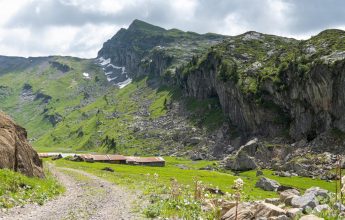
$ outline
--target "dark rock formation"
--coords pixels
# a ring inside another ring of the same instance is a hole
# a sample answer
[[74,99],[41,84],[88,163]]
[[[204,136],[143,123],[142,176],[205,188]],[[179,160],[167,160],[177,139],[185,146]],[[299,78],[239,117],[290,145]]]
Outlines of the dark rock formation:
[[65,73],[71,70],[71,69],[68,65],[60,63],[61,62],[53,61],[48,62],[52,65],[50,66],[52,66],[63,73]]
[[27,140],[27,134],[25,129],[16,124],[8,117],[2,113],[0,113],[0,168],[5,168],[20,172],[28,176],[33,177],[44,177],[42,163],[38,156],[37,152],[31,147]]

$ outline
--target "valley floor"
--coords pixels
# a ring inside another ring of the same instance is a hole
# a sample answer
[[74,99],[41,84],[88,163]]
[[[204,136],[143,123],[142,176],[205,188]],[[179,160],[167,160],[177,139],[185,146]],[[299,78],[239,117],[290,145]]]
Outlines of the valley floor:
[[5,213],[0,213],[0,220],[30,219],[41,220],[74,219],[91,219],[95,220],[128,219],[140,219],[141,217],[133,211],[135,205],[134,201],[137,199],[135,194],[126,190],[121,187],[86,172],[70,168],[57,168],[50,164],[49,163],[50,170],[53,174],[66,188],[66,193],[54,200],[48,202],[42,206],[32,204],[22,207],[17,207],[9,210]]

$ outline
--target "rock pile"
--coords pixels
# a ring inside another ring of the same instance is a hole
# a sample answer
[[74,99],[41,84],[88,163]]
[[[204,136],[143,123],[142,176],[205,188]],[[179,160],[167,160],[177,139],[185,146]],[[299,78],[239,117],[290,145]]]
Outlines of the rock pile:
[[[237,209],[237,219],[240,220],[254,219],[267,220],[290,220],[294,219],[315,220],[323,219],[316,216],[319,213],[327,210],[331,210],[331,208],[328,204],[323,202],[330,200],[330,192],[327,191],[318,187],[314,187],[307,189],[302,196],[299,191],[295,189],[290,189],[280,192],[280,198],[270,198],[263,201],[243,202],[238,204]],[[236,202],[225,202],[223,201],[221,206],[222,220],[231,220],[236,219]]]

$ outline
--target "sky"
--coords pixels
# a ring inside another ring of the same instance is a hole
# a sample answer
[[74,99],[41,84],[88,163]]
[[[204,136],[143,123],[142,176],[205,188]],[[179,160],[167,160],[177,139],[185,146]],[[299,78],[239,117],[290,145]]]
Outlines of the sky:
[[168,29],[173,28],[201,33],[213,32],[228,35],[235,35],[253,30],[259,32],[303,39],[307,39],[325,29],[332,28],[345,29],[345,1],[341,0],[0,0],[0,54],[12,56],[33,56],[64,55],[88,58],[96,57],[98,51],[106,40],[112,37],[119,29],[128,27],[134,19],[139,19]]

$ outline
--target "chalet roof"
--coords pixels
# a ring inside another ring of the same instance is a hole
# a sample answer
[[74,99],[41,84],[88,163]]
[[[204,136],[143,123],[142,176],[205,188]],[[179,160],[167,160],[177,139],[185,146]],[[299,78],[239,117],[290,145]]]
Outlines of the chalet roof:
[[127,157],[127,162],[136,162],[145,163],[160,162],[165,162],[165,160],[161,157]]
[[126,157],[125,157],[121,155],[97,155],[87,154],[83,154],[85,155],[81,155],[79,156],[85,159],[91,159],[95,161],[113,161],[126,160]]

